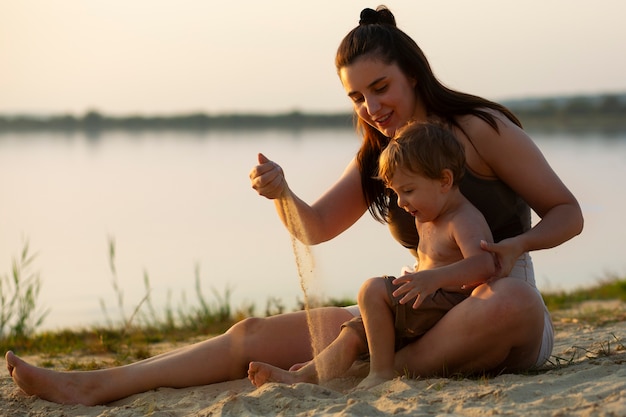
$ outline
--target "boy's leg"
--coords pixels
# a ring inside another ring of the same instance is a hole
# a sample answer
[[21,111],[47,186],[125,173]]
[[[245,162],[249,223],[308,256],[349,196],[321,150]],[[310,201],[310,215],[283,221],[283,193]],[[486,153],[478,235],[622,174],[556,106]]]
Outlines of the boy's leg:
[[394,368],[395,340],[395,330],[393,309],[386,282],[387,277],[368,279],[359,290],[358,301],[366,331],[370,355],[370,372],[367,378],[359,384],[359,388],[368,388],[379,384],[396,376]]

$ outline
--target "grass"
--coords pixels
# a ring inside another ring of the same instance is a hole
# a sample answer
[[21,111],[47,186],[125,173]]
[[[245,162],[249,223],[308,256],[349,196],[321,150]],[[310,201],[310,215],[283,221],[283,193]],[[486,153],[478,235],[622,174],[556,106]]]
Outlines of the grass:
[[13,259],[11,273],[4,275],[0,275],[0,340],[8,338],[23,338],[34,332],[44,321],[47,311],[40,312],[36,303],[41,287],[41,280],[38,272],[33,271],[32,265],[37,255],[31,255],[27,240],[23,245],[20,256]]
[[[127,314],[115,264],[115,241],[109,238],[109,262],[119,319],[111,318],[105,302],[101,299],[101,307],[106,318],[106,325],[81,329],[37,332],[47,313],[40,311],[37,302],[40,286],[40,274],[33,272],[33,257],[26,242],[19,257],[14,260],[11,273],[0,277],[0,351],[12,350],[19,354],[39,354],[44,358],[39,366],[61,366],[66,369],[93,369],[127,363],[153,356],[153,346],[160,342],[184,342],[194,338],[220,334],[242,319],[255,315],[253,306],[247,304],[235,310],[231,304],[232,288],[226,287],[222,293],[212,288],[213,299],[208,299],[201,288],[200,269],[195,267],[195,303],[183,299],[179,307],[174,310],[170,297],[164,311],[157,311],[152,304],[149,275],[144,271],[145,297]],[[601,300],[626,300],[626,278],[610,276],[591,287],[567,292],[561,291],[542,294],[547,306],[553,314],[571,308],[584,301]],[[591,311],[579,310],[573,316],[568,312],[569,319],[599,325],[626,320],[626,312],[595,310]],[[286,309],[280,299],[269,298],[265,310],[265,316],[284,313]],[[608,341],[600,346],[599,351],[604,352],[624,349],[622,341],[616,337],[614,341]],[[355,300],[345,299],[321,300],[322,305],[341,306],[355,304]],[[92,357],[100,356],[113,359],[113,363],[96,361]],[[80,357],[90,357],[86,362],[81,362]]]
[[623,309],[619,310],[609,310],[605,308],[579,308],[572,311],[574,307],[579,306],[585,302],[618,300],[626,302],[626,278],[619,277],[612,275],[600,280],[593,286],[585,288],[579,288],[569,292],[563,291],[544,293],[543,297],[547,307],[553,314],[553,316],[560,317],[565,311],[568,316],[566,320],[586,323],[601,326],[626,320],[626,313]]
[[585,301],[600,300],[617,300],[626,301],[626,278],[613,275],[598,281],[596,285],[588,288],[580,288],[573,291],[566,292],[566,291],[551,292],[543,295],[545,302],[550,311],[570,308],[577,304]]

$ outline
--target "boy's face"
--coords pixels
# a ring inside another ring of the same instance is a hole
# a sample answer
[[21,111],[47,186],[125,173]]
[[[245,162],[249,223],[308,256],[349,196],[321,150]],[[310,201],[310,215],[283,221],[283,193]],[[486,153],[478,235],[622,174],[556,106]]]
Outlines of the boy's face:
[[389,185],[392,190],[397,194],[397,204],[416,218],[417,221],[424,222],[434,221],[441,213],[444,206],[447,188],[443,185],[442,180],[436,180],[430,179],[402,168],[399,168],[395,173]]

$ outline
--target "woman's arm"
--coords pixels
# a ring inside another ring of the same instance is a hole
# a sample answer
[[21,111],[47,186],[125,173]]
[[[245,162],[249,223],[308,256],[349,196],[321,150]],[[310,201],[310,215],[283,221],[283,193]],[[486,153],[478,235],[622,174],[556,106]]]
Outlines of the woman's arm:
[[497,115],[499,133],[477,117],[466,118],[464,127],[470,136],[480,156],[495,176],[504,182],[525,200],[541,219],[537,224],[528,231],[515,237],[504,240],[496,244],[487,244],[482,247],[495,254],[499,262],[499,269],[496,276],[507,276],[516,259],[524,252],[555,247],[579,234],[583,227],[583,215],[577,200],[552,169],[539,149],[526,133],[502,115]]
[[313,245],[332,239],[353,225],[363,214],[367,208],[361,187],[360,172],[357,165],[356,160],[352,160],[336,183],[332,186],[311,206],[299,198],[289,187],[286,181],[281,167],[268,159],[263,155],[259,153],[259,165],[253,168],[250,174],[252,186],[259,194],[274,200],[277,212],[281,220],[290,233],[305,244]]

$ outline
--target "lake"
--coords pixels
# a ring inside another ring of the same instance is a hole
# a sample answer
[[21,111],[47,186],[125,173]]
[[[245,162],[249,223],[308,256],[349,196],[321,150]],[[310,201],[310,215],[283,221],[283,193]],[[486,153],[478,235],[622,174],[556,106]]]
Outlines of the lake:
[[[254,132],[153,132],[145,133],[113,132],[91,137],[82,134],[34,133],[0,134],[0,276],[10,275],[12,259],[18,256],[26,240],[37,255],[31,269],[40,274],[43,287],[37,304],[50,310],[42,328],[81,327],[104,323],[103,302],[109,316],[117,321],[120,315],[109,260],[109,240],[115,241],[115,267],[127,317],[146,294],[144,275],[148,275],[154,307],[196,305],[195,275],[200,277],[202,292],[208,300],[231,290],[231,306],[256,305],[256,314],[263,315],[268,298],[280,298],[289,310],[303,298],[290,238],[276,216],[273,203],[255,194],[247,177],[259,151],[282,165],[292,189],[310,203],[337,179],[358,148],[360,139],[350,130],[320,130]],[[538,287],[545,291],[589,286],[610,274],[626,275],[626,256],[622,245],[626,199],[622,182],[626,176],[626,135],[609,137],[598,134],[536,134],[532,136],[560,176],[580,200],[585,216],[584,234],[555,249],[533,253]],[[392,240],[386,229],[366,214],[355,226],[333,241],[311,248],[315,265],[311,292],[321,296],[355,298],[362,280],[376,275],[397,274],[402,266],[413,263],[408,253]]]

